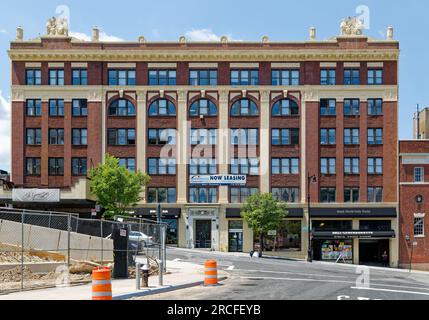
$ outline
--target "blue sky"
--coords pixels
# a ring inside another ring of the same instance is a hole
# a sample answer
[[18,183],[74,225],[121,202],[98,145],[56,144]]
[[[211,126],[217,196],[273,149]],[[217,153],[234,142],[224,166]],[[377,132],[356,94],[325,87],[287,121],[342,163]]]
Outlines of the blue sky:
[[102,27],[104,39],[136,41],[139,35],[143,35],[150,41],[177,40],[182,34],[193,40],[217,40],[220,36],[225,35],[237,40],[259,41],[264,34],[274,41],[300,41],[308,39],[308,30],[312,25],[317,28],[318,39],[326,39],[339,34],[340,19],[349,16],[360,16],[355,10],[360,6],[367,6],[369,10],[369,29],[364,33],[375,38],[384,38],[387,26],[392,25],[395,31],[395,39],[400,41],[401,53],[399,74],[400,80],[399,130],[401,139],[408,139],[412,137],[412,115],[418,102],[422,107],[429,106],[429,91],[427,77],[429,73],[429,27],[426,22],[429,11],[429,1],[419,0],[396,1],[380,0],[331,0],[327,1],[293,0],[180,0],[158,0],[154,1],[140,0],[122,0],[114,4],[101,0],[28,1],[3,1],[0,17],[0,69],[2,73],[0,80],[0,167],[9,171],[10,165],[9,120],[10,64],[6,51],[9,46],[9,42],[15,38],[15,30],[18,25],[24,26],[26,40],[45,33],[45,24],[49,17],[56,15],[56,8],[61,5],[66,5],[70,10],[70,29],[74,34],[84,38],[90,34],[93,26]]

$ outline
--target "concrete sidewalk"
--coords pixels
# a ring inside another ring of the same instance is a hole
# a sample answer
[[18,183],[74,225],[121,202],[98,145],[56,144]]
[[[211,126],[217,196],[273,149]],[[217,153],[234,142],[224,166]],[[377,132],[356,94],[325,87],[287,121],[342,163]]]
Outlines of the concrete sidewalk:
[[[116,280],[112,280],[113,300],[123,300],[148,295],[155,294],[187,288],[195,286],[202,285],[204,281],[204,267],[193,263],[178,261],[167,261],[167,272],[171,274],[164,275],[162,288],[158,286],[158,276],[149,278],[149,289],[136,290],[136,279]],[[60,287],[47,289],[29,291],[13,293],[6,295],[0,295],[0,300],[91,300],[92,288],[92,284],[61,288]],[[225,280],[228,275],[224,272],[219,270],[219,281]]]

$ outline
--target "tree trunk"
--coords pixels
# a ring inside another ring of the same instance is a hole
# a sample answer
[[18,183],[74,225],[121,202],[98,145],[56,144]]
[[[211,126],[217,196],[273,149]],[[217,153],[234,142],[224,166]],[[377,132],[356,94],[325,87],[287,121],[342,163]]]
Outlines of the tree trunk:
[[264,246],[263,241],[263,234],[261,231],[259,238],[260,245],[259,248],[259,257],[262,257],[263,250]]

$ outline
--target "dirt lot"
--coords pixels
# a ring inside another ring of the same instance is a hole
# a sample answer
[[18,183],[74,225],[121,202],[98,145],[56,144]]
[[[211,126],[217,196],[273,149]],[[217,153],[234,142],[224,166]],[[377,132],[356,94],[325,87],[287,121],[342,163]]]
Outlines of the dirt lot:
[[[9,263],[21,263],[21,252],[0,252],[0,264]],[[32,255],[28,253],[24,253],[24,263],[37,263],[50,261],[52,261],[47,258],[45,259]]]

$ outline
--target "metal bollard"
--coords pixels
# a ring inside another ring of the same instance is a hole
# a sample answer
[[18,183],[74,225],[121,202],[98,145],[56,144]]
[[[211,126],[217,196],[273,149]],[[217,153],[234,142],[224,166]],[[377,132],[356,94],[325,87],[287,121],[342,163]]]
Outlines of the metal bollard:
[[142,269],[142,287],[146,288],[150,285],[148,285],[149,277],[149,269],[148,265],[144,264],[143,268]]
[[140,263],[136,263],[136,290],[140,290],[141,289],[140,282],[141,265]]
[[163,262],[161,259],[159,262],[159,286],[163,286]]

